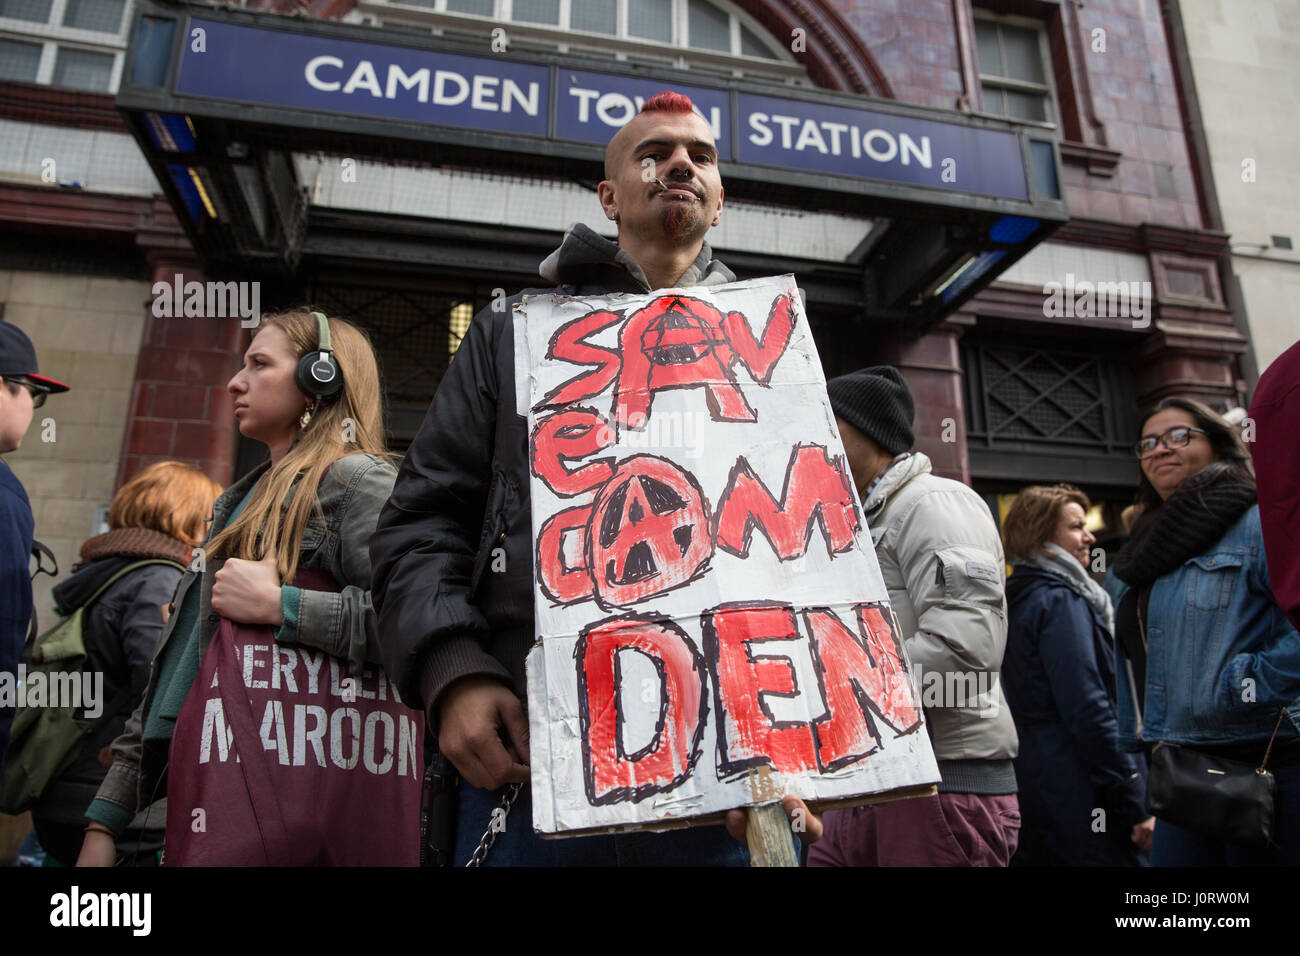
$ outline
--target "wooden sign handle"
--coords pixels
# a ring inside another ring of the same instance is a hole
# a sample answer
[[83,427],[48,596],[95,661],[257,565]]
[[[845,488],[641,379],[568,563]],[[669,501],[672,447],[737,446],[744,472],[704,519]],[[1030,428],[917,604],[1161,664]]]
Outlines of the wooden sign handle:
[[798,860],[794,850],[792,834],[786,814],[781,804],[777,802],[751,806],[746,809],[746,838],[753,867],[798,867]]

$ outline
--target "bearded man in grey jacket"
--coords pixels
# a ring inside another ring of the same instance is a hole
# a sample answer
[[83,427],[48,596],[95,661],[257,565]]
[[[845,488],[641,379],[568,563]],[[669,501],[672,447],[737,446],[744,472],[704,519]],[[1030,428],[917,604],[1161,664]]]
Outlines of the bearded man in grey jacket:
[[1018,746],[1017,734],[998,679],[1007,637],[1004,557],[997,528],[985,502],[966,484],[933,475],[927,455],[912,451],[914,402],[898,370],[879,365],[830,380],[827,390],[910,662],[913,685],[920,700],[942,778],[936,795],[826,814],[826,836],[810,850],[809,865],[889,866],[894,865],[1005,866],[1016,849],[1020,822],[1013,762]]

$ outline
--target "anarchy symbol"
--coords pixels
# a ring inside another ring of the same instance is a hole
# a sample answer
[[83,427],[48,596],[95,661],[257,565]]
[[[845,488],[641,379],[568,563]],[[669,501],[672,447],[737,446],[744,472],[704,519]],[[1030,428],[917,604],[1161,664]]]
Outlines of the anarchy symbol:
[[597,497],[587,535],[588,565],[595,583],[597,601],[606,606],[623,606],[686,584],[702,573],[713,553],[708,507],[702,492],[691,476],[672,463],[655,456],[643,455],[625,459]]

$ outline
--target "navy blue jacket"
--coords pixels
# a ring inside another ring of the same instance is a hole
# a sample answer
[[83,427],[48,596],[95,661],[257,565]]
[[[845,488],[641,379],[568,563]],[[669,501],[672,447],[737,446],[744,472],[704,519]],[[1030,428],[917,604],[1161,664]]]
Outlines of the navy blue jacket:
[[1020,786],[1022,829],[1016,863],[1035,864],[1132,866],[1139,862],[1138,850],[1129,838],[1132,826],[1148,817],[1145,807],[1145,776],[1139,759],[1118,749],[1113,654],[1110,635],[1085,601],[1057,575],[1018,563],[1007,583],[1009,627],[1002,679],[1021,744],[1014,766]]
[[[34,529],[34,519],[28,498],[22,485],[7,465],[0,461],[0,674],[9,674],[8,682],[16,683],[19,660],[31,620],[33,601],[30,573],[30,559]],[[16,710],[11,706],[0,706],[0,770],[10,741],[10,729]]]

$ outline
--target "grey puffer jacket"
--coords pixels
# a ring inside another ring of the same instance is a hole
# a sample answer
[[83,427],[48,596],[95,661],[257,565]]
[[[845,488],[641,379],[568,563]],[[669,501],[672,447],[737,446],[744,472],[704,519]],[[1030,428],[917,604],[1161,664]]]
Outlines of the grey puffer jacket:
[[[307,645],[348,661],[353,673],[380,660],[373,607],[369,590],[371,573],[368,543],[381,507],[391,492],[396,471],[388,461],[367,454],[353,454],[336,460],[319,486],[318,497],[324,520],[313,513],[303,533],[298,567],[328,570],[343,589],[339,592],[302,590],[296,628],[282,626],[275,634],[278,643]],[[141,736],[145,715],[152,705],[157,673],[154,668],[144,696],[113,745],[114,762],[98,792],[97,799],[117,807],[115,820],[94,816],[117,830],[126,822],[121,810],[133,814],[161,792],[167,752],[144,749]],[[180,608],[190,588],[199,583],[198,623],[201,630],[201,648],[205,650],[218,629],[219,615],[210,607],[213,576],[224,564],[224,558],[205,561],[205,571],[186,570],[175,593],[174,609]],[[215,502],[209,539],[225,528],[233,511],[270,466],[265,462],[229,488]],[[155,657],[160,655],[181,616],[173,612],[163,630]]]
[[996,526],[985,502],[966,484],[932,475],[928,456],[915,452],[897,457],[883,473],[863,504],[881,571],[904,639],[941,774],[940,791],[991,794],[1016,793],[1013,759],[1017,755],[1018,737],[999,680],[1007,636],[1004,554]]
[[[399,471],[392,498],[384,508],[371,547],[384,667],[409,706],[424,708],[431,739],[437,736],[437,700],[456,679],[476,675],[497,677],[525,699],[525,656],[535,637],[527,423],[515,410],[513,306],[524,294],[552,292],[574,295],[652,291],[639,264],[616,244],[579,223],[566,232],[562,245],[542,263],[539,273],[561,285],[518,293],[499,308],[489,307],[475,316]],[[675,283],[679,287],[725,284],[736,277],[704,244],[698,258]],[[503,549],[504,573],[486,573],[496,548]]]

